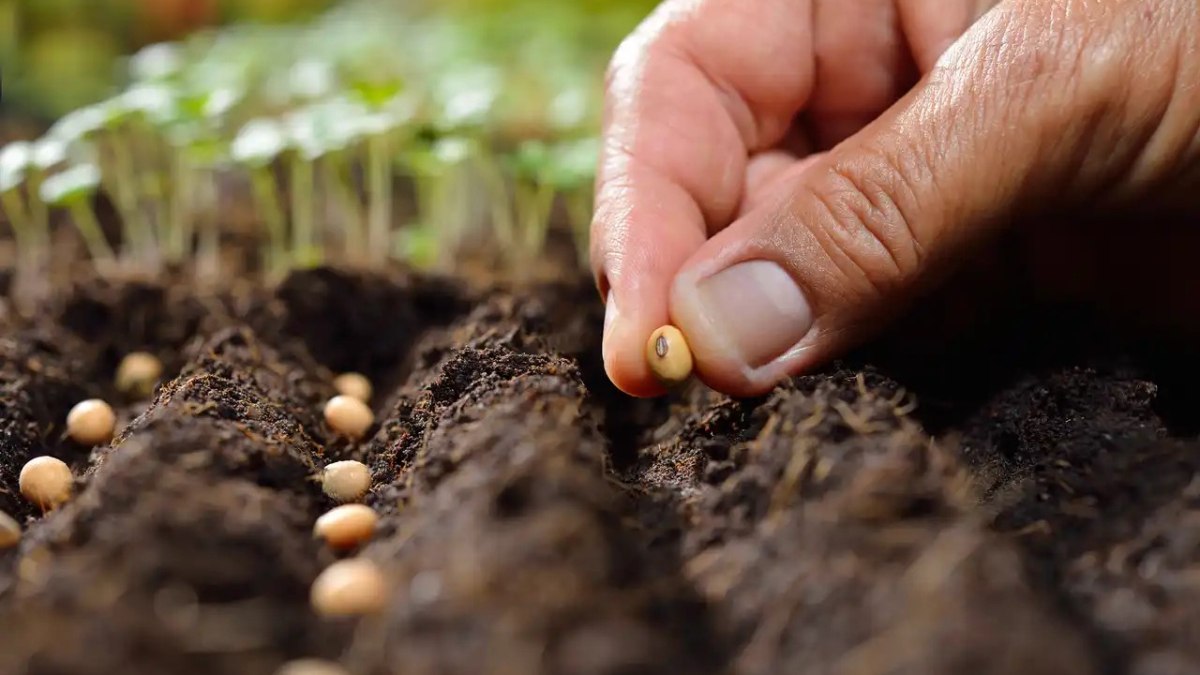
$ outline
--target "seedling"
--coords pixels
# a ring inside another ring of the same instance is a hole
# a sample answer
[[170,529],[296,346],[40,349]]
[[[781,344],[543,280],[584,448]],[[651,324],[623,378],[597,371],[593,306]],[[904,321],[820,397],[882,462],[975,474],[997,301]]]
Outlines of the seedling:
[[345,460],[332,463],[326,466],[322,475],[322,488],[325,494],[335,501],[344,503],[358,501],[368,492],[371,486],[371,477],[369,469],[360,462],[352,460]]
[[334,388],[341,395],[356,399],[368,404],[373,394],[373,388],[369,379],[360,373],[348,372],[336,377],[333,381]]
[[130,58],[129,71],[136,80],[145,81],[164,80],[177,74],[183,66],[183,58],[180,45],[172,43],[158,43],[144,47]]
[[374,416],[370,408],[360,399],[344,395],[334,397],[328,401],[324,409],[324,418],[329,427],[337,433],[351,439],[360,439],[370,428],[374,422]]
[[268,119],[255,119],[243,126],[231,146],[231,157],[244,166],[248,171],[254,195],[268,230],[268,243],[264,263],[268,273],[274,276],[280,274],[287,263],[287,229],[282,206],[274,174],[272,164],[287,147],[287,140],[283,128],[277,123]]
[[373,535],[379,518],[374,510],[362,504],[346,504],[334,508],[318,518],[314,526],[314,536],[321,538],[333,549],[342,550],[354,548],[368,541]]
[[349,559],[335,562],[318,575],[311,588],[310,599],[313,609],[319,614],[326,616],[354,616],[378,613],[385,608],[388,600],[388,585],[382,573],[374,563],[366,559]]
[[22,188],[31,164],[32,147],[28,142],[18,141],[9,144],[0,149],[0,202],[12,227],[17,251],[16,261],[17,285],[22,288],[39,273],[47,236],[44,225],[36,221],[25,199]]
[[543,250],[555,194],[555,186],[553,180],[553,155],[549,147],[541,141],[535,140],[522,143],[510,159],[514,173],[514,208],[518,234],[515,252],[524,261],[531,260]]
[[40,198],[46,203],[53,206],[65,207],[69,212],[94,262],[100,267],[111,266],[117,258],[106,238],[93,210],[92,199],[100,183],[101,177],[99,169],[93,164],[80,164],[46,178],[42,183],[39,189]]
[[118,392],[131,400],[142,400],[148,398],[153,392],[155,386],[161,377],[163,370],[161,361],[155,355],[145,352],[132,352],[124,357],[118,367],[115,376],[115,386]]
[[[474,140],[462,137],[445,137],[430,142],[426,139],[412,143],[404,154],[403,161],[414,183],[419,217],[415,225],[402,231],[403,258],[422,267],[431,263],[440,255],[450,257],[456,252],[472,218],[469,180],[481,164],[479,144]],[[507,216],[505,204],[501,202],[496,205],[499,214]]]
[[0,550],[10,548],[18,544],[22,535],[22,531],[19,523],[6,512],[0,511]]
[[89,446],[107,443],[112,439],[115,428],[116,418],[115,413],[110,405],[100,399],[89,399],[76,404],[70,411],[66,420],[67,432],[72,440],[82,445]]
[[674,388],[684,383],[690,378],[694,365],[691,351],[682,333],[676,327],[667,325],[659,328],[652,333],[646,345],[645,355],[648,366],[655,377],[667,388]]
[[19,489],[23,497],[46,512],[66,503],[70,499],[73,489],[73,476],[68,465],[61,460],[47,456],[40,456],[32,459],[24,465],[19,475]]

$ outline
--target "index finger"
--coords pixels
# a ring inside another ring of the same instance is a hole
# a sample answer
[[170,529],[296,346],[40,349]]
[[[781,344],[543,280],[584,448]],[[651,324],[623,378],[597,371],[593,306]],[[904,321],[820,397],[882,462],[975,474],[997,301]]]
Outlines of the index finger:
[[596,208],[591,234],[592,267],[607,304],[604,349],[605,368],[614,383],[629,394],[647,396],[662,392],[643,361],[643,343],[654,329],[667,322],[670,281],[685,261],[716,231],[732,220],[741,198],[748,155],[780,141],[813,87],[812,0],[668,0],[616,51],[608,74],[603,149],[598,172]]

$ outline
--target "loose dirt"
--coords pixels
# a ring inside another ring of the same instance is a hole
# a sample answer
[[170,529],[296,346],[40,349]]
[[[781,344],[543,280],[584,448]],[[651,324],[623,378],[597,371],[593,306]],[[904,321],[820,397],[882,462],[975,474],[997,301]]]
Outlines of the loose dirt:
[[[269,674],[285,661],[309,656],[338,660],[354,674],[617,675],[691,673],[1166,675],[1200,672],[1200,451],[1196,359],[1099,342],[1085,324],[1063,314],[1034,318],[921,357],[877,348],[792,381],[761,399],[734,401],[695,385],[667,400],[635,402],[611,389],[598,362],[601,310],[586,282],[547,284],[517,290],[402,274],[377,276],[324,269],[295,273],[271,291],[246,284],[211,293],[135,280],[90,281],[64,291],[32,320],[7,319],[0,328],[0,505],[26,528],[20,546],[0,553],[0,673]],[[333,505],[318,483],[322,466],[346,458],[369,465],[375,486],[365,499],[382,517],[374,539],[361,550],[338,555],[312,536],[313,521]],[[341,555],[368,557],[384,570],[389,586],[386,612],[356,619],[318,617],[309,606],[309,587],[318,573]],[[374,384],[375,427],[357,444],[332,433],[320,414],[338,372],[364,372]],[[25,460],[43,453],[68,461],[78,480],[76,499],[46,516],[19,496],[16,478]],[[118,438],[96,450],[75,445],[63,433],[67,410],[90,396],[118,403]],[[111,382],[121,357],[139,349],[161,358],[167,375],[149,401],[121,401]]]

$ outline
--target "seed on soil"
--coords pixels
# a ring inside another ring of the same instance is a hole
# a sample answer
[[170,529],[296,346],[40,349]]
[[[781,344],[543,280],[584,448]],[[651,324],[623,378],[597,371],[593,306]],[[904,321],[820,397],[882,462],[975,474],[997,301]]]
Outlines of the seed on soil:
[[21,538],[22,531],[19,523],[6,512],[0,511],[0,549],[6,549],[18,544]]
[[347,504],[334,508],[317,519],[314,526],[314,535],[323,539],[333,549],[349,549],[364,543],[372,537],[378,520],[377,514],[370,507],[360,504]]
[[275,671],[275,675],[349,675],[348,671],[338,663],[326,660],[305,658],[291,661],[284,664]]
[[44,511],[50,510],[70,500],[73,484],[73,476],[67,464],[61,460],[47,456],[39,456],[26,463],[19,474],[19,488],[22,495],[31,502],[37,505]]
[[69,411],[66,422],[68,434],[72,440],[82,445],[92,446],[109,442],[112,438],[115,429],[116,419],[115,413],[110,405],[100,399],[88,399],[77,404]]
[[333,462],[325,467],[322,478],[322,488],[326,495],[338,502],[354,502],[362,498],[369,490],[371,486],[371,475],[367,466],[360,462],[352,460]]
[[324,416],[327,423],[335,432],[352,439],[360,439],[374,423],[374,416],[371,410],[362,400],[344,395],[339,395],[329,400],[324,409]]
[[162,363],[155,355],[145,352],[132,352],[125,356],[118,367],[115,377],[115,387],[123,395],[132,400],[142,400],[148,398],[152,393],[163,372]]
[[345,559],[334,563],[318,575],[311,588],[310,601],[317,613],[328,616],[349,616],[375,613],[383,610],[388,601],[387,585],[383,575],[377,566],[368,559]]
[[370,380],[360,373],[350,372],[339,375],[334,379],[333,384],[336,391],[341,395],[357,399],[365,403],[369,403],[373,394],[373,388]]
[[691,375],[693,368],[693,357],[684,335],[676,328],[668,325],[659,328],[652,333],[646,347],[646,360],[654,376],[666,387],[675,387],[687,381]]

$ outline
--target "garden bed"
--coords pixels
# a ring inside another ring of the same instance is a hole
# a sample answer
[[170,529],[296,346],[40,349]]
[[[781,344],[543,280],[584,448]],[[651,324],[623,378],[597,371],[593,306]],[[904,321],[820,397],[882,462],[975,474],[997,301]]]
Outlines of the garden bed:
[[[0,507],[24,523],[21,545],[0,553],[0,673],[270,673],[285,660],[313,656],[338,660],[354,674],[913,673],[1180,673],[1200,671],[1200,462],[1192,362],[1071,339],[1086,333],[1075,320],[1030,321],[987,341],[919,358],[878,350],[786,384],[761,400],[733,401],[695,386],[666,401],[633,401],[612,390],[599,363],[601,308],[589,283],[562,282],[518,289],[402,274],[368,275],[321,269],[294,273],[272,291],[251,284],[209,292],[129,280],[81,283],[62,292],[31,322],[8,318],[0,335]],[[365,501],[382,515],[375,538],[356,555],[378,562],[391,586],[385,612],[357,619],[318,618],[309,607],[310,583],[336,556],[312,537],[312,522],[331,506],[316,478],[325,463],[356,458],[371,467],[375,485]],[[136,349],[158,354],[169,374],[152,399],[118,407],[118,436],[109,448],[78,448],[62,432],[67,410],[89,395],[118,401],[110,383],[119,358]],[[319,413],[336,372],[361,371],[374,381],[377,425],[362,443],[339,440]],[[42,453],[66,459],[80,482],[74,501],[44,517],[17,494],[16,477],[26,459]]]

